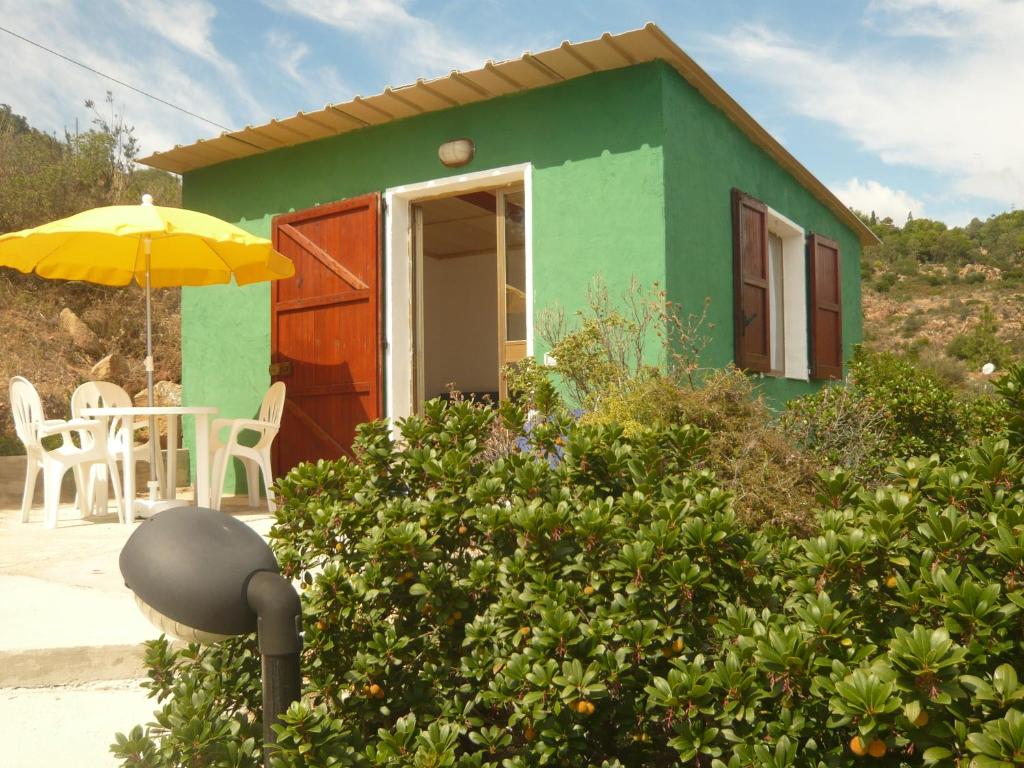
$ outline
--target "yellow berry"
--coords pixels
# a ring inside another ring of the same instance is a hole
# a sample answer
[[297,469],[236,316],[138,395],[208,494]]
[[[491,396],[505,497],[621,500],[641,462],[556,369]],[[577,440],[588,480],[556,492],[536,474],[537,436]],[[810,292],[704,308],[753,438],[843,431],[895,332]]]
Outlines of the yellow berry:
[[922,710],[914,720],[913,723],[915,727],[922,728],[928,724],[930,718],[927,712]]
[[886,744],[882,741],[877,739],[872,741],[868,747],[868,754],[873,757],[881,757],[885,755],[887,751]]
[[584,715],[591,715],[595,710],[593,703],[585,699],[579,701],[576,706],[577,712]]
[[898,582],[896,576],[890,575],[885,582],[886,586],[891,589],[896,588]]
[[867,754],[867,746],[861,736],[855,736],[850,740],[849,745],[850,749],[855,755],[860,756]]

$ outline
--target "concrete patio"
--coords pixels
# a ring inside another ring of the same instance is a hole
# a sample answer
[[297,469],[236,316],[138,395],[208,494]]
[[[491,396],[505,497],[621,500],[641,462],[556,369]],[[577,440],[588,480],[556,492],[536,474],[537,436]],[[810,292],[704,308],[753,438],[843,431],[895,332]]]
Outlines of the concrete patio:
[[[29,523],[21,524],[18,506],[8,493],[0,495],[0,591],[5,621],[0,622],[0,721],[5,724],[5,754],[1,762],[5,768],[51,765],[73,765],[77,768],[110,768],[118,764],[108,750],[115,733],[151,721],[155,704],[138,685],[143,676],[143,642],[161,634],[143,619],[119,572],[118,557],[124,542],[141,522],[122,526],[112,506],[108,515],[80,519],[70,504],[62,504],[57,529],[43,528],[40,491]],[[224,512],[237,516],[265,536],[274,521],[265,509],[248,508],[245,497],[225,498]],[[178,496],[190,499],[189,489],[182,489]]]

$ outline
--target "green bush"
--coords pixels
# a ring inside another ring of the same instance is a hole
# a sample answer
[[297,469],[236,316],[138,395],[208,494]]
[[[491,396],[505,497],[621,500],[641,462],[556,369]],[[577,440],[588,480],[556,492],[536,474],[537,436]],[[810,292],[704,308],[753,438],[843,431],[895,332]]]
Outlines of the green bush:
[[915,313],[906,317],[900,327],[900,332],[903,337],[912,337],[924,327],[924,319],[921,314]]
[[[444,766],[498,768],[537,766],[857,766],[864,751],[888,766],[1014,765],[1020,762],[1024,691],[1018,679],[1024,641],[1024,463],[1006,442],[984,441],[953,464],[927,458],[895,462],[887,486],[868,493],[842,472],[821,475],[819,532],[803,539],[772,528],[754,532],[737,521],[730,498],[709,473],[696,468],[709,434],[692,426],[635,432],[554,420],[525,425],[520,412],[433,402],[424,416],[403,422],[401,444],[381,422],[361,427],[356,459],[299,466],[278,484],[282,507],[271,537],[284,572],[303,584],[305,691],[279,728],[273,766]],[[119,736],[113,750],[124,766],[256,766],[261,746],[258,665],[253,637],[175,653],[162,639],[149,645],[150,691],[162,703],[154,725]],[[516,449],[492,462],[483,456],[495,427],[517,433]]]
[[963,362],[947,356],[931,346],[926,338],[922,338],[923,344],[909,350],[915,365],[936,375],[939,380],[950,386],[956,391],[964,391],[967,387],[967,369]]
[[[756,392],[757,380],[734,368],[707,370],[700,367],[700,357],[708,340],[704,328],[709,304],[705,302],[701,314],[684,316],[657,287],[645,292],[635,281],[614,306],[600,277],[589,285],[587,309],[577,312],[571,327],[560,312],[542,312],[541,335],[555,359],[555,365],[544,368],[528,358],[508,370],[509,387],[527,407],[545,414],[565,413],[570,406],[582,424],[618,426],[630,437],[649,428],[689,424],[709,430],[708,449],[697,467],[714,472],[722,488],[732,493],[739,520],[750,525],[781,525],[802,533],[813,529],[813,469],[807,456],[774,424],[772,412]],[[565,391],[567,404],[557,394]]]
[[862,349],[856,352],[850,366],[850,379],[871,408],[881,408],[885,415],[885,430],[888,455],[899,457],[937,453],[949,457],[962,447],[967,436],[963,432],[963,407],[952,388],[945,384],[933,373],[919,368],[904,358],[888,353],[869,353]]
[[858,347],[850,364],[848,380],[807,396],[790,401],[780,420],[783,428],[795,442],[809,451],[819,466],[843,468],[865,483],[877,480],[892,459],[936,453],[951,458],[980,434],[992,434],[982,430],[992,423],[980,413],[974,414],[974,401],[960,394],[933,371],[892,353],[874,353]]
[[878,480],[890,459],[888,413],[880,403],[851,383],[824,387],[815,393],[789,401],[779,420],[780,426],[793,442],[809,452],[818,466],[843,468],[862,481]]
[[1004,420],[1006,435],[1014,447],[1024,447],[1024,364],[1015,364],[1009,368],[1005,374],[995,380],[994,387],[1002,399],[1005,409],[1005,416]]
[[892,265],[892,270],[898,275],[909,277],[917,276],[920,271],[920,265],[917,259],[912,257],[906,257],[895,261]]
[[989,307],[985,305],[977,323],[968,331],[953,338],[947,348],[947,354],[953,357],[966,362],[973,367],[979,368],[986,363],[993,363],[997,368],[1006,366],[1010,361],[1012,354],[1009,346],[997,337],[998,325],[997,319]]
[[968,285],[974,285],[982,283],[986,281],[986,273],[979,271],[973,271],[967,273],[963,278],[963,282]]
[[20,439],[15,436],[0,435],[0,456],[4,456],[25,455],[25,449],[23,444]]
[[1005,283],[1018,283],[1024,279],[1024,267],[1015,265],[1006,268],[1001,271],[1000,278]]
[[583,424],[620,425],[628,436],[653,427],[661,428],[689,423],[709,432],[707,448],[695,466],[714,473],[721,487],[732,494],[734,506],[740,521],[751,526],[775,525],[806,533],[814,528],[814,470],[811,460],[775,422],[773,413],[756,391],[756,379],[734,368],[705,373],[699,386],[692,386],[665,375],[652,375],[631,379],[610,391],[579,419]]
[[877,292],[882,293],[888,292],[897,282],[897,275],[891,271],[886,271],[879,275],[874,281],[872,285]]

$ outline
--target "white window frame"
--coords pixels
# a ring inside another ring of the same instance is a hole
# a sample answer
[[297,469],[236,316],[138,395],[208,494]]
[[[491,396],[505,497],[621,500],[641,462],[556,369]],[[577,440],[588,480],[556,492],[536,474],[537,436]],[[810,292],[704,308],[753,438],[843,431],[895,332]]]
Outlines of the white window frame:
[[[766,204],[767,231],[780,237],[782,241],[782,262],[784,341],[784,368],[780,373],[784,378],[805,381],[810,380],[808,338],[807,285],[806,280],[806,230]],[[777,316],[773,301],[771,324],[775,324]]]
[[525,244],[527,357],[534,355],[533,299],[532,164],[525,163],[385,189],[385,294],[384,298],[385,324],[385,415],[393,421],[415,413],[413,373],[415,356],[415,341],[412,312],[414,291],[412,219],[411,206],[419,200],[517,183],[522,183],[524,190],[525,214]]

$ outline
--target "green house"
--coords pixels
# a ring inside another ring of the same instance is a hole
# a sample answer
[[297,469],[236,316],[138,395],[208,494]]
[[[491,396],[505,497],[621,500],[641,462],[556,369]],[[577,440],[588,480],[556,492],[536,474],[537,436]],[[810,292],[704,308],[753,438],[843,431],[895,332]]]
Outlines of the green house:
[[296,264],[296,277],[278,284],[185,289],[182,298],[183,394],[186,404],[214,405],[227,417],[251,417],[271,379],[286,381],[289,394],[278,445],[277,468],[348,451],[356,424],[378,416],[403,417],[453,384],[465,392],[501,394],[501,364],[545,353],[533,332],[537,312],[557,304],[570,313],[583,304],[591,277],[600,273],[613,293],[634,277],[647,286],[657,281],[684,311],[699,311],[707,298],[714,336],[702,362],[715,367],[735,363],[762,376],[764,393],[778,401],[813,390],[824,379],[837,378],[862,332],[859,283],[861,246],[875,241],[862,223],[659,29],[651,23],[642,29],[583,42],[410,85],[151,155],[144,163],[183,175],[184,203],[267,237]]

